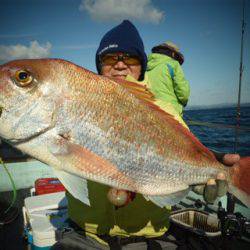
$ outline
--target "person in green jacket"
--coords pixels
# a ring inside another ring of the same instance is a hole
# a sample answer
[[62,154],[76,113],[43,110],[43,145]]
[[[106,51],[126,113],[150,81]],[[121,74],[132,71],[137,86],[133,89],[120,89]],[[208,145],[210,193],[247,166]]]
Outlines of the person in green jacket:
[[164,101],[172,105],[175,110],[179,115],[183,116],[183,109],[187,104],[190,93],[190,87],[188,82],[185,77],[181,66],[184,61],[184,56],[180,52],[178,47],[174,44],[170,42],[167,42],[156,46],[152,48],[152,53],[148,57],[148,62],[146,74],[148,79],[148,87],[155,96],[156,98]]

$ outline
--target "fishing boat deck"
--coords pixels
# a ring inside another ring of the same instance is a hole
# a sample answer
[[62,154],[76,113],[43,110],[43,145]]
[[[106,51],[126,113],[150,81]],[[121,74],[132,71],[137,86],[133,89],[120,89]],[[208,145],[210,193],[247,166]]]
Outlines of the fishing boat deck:
[[[22,208],[24,204],[24,199],[30,196],[30,189],[33,185],[35,180],[42,177],[50,177],[54,176],[52,171],[50,167],[37,161],[32,161],[6,164],[15,182],[17,190],[17,198],[15,203],[15,207],[18,208],[18,217],[12,222],[8,224],[1,227],[0,234],[0,250],[25,250],[30,249],[24,239],[24,226],[23,219]],[[7,178],[3,168],[0,168],[0,212],[1,210],[1,204],[10,204],[13,196],[12,187],[8,178]],[[182,208],[194,208],[194,204],[197,199],[201,199],[201,196],[196,195],[195,193],[191,192],[180,204]],[[231,249],[249,249],[250,242],[240,241],[235,241],[231,243],[234,247]],[[236,204],[236,211],[240,212],[250,220],[250,209],[244,207],[239,204]],[[202,209],[210,213],[216,213],[217,206],[205,206],[203,205]],[[226,201],[225,196],[222,200],[223,207],[226,207]]]
[[[24,204],[24,199],[29,196],[31,190],[27,189],[22,189],[17,191],[17,199],[14,207],[18,209],[18,214],[13,221],[5,225],[1,225],[0,228],[0,249],[3,250],[28,250],[28,245],[24,237],[24,225],[23,221],[22,208]],[[9,192],[1,192],[0,195],[0,205],[6,204],[10,204],[10,203],[12,199],[12,191],[7,191]],[[0,209],[2,208],[1,206]],[[15,210],[14,213],[16,212]]]

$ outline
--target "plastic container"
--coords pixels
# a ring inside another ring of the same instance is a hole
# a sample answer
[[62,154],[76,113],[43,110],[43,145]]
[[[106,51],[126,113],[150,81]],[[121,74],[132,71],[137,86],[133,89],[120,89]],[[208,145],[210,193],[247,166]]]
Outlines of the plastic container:
[[56,242],[56,231],[68,226],[66,221],[68,217],[67,212],[67,204],[65,196],[65,192],[56,192],[58,193],[46,194],[38,196],[29,197],[24,200],[23,214],[24,220],[24,230],[29,243],[32,250],[49,250],[52,245]]
[[203,211],[201,211],[193,209],[184,209],[186,210],[177,211],[172,213],[170,217],[170,222],[181,229],[187,230],[192,233],[198,235],[202,235],[206,236],[210,238],[217,237],[221,235],[220,226],[220,222],[215,214],[209,214]]
[[61,182],[60,182],[58,178],[40,178],[35,181],[35,191],[36,195],[39,195],[51,193],[65,191],[65,189]]

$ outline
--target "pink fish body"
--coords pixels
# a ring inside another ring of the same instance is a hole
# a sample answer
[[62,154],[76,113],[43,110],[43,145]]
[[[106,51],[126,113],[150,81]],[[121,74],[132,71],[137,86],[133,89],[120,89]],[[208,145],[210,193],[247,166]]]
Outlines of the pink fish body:
[[[128,190],[141,193],[150,199],[153,196],[164,196],[187,191],[190,185],[205,183],[210,178],[215,178],[219,172],[223,172],[233,190],[243,189],[243,201],[249,202],[249,187],[235,186],[234,169],[228,170],[214,158],[213,154],[194,137],[191,133],[168,114],[155,105],[153,95],[141,86],[134,83],[123,81],[118,82],[95,74],[69,62],[57,59],[39,59],[35,60],[18,60],[0,66],[0,137],[24,152],[53,167],[64,184],[72,193],[80,193],[85,186],[75,185],[87,179],[106,184],[116,188]],[[75,197],[81,198],[76,194]]]

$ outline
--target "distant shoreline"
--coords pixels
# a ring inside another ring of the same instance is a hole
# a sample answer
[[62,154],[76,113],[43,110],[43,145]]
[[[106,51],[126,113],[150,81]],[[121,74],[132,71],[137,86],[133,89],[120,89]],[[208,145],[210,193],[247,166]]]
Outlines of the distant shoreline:
[[[215,109],[232,108],[236,108],[237,106],[237,104],[233,104],[231,103],[229,104],[222,104],[206,105],[199,105],[187,106],[185,109],[185,111],[194,110],[211,109]],[[250,103],[243,103],[242,102],[241,107],[250,107]]]

